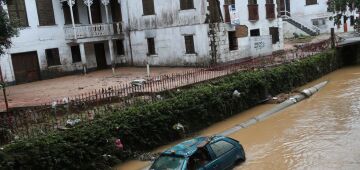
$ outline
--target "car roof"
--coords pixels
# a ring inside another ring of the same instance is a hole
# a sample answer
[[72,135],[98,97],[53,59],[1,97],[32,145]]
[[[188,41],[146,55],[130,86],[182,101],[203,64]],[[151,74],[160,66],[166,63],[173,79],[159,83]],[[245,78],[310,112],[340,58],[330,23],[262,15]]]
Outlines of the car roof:
[[200,147],[204,146],[210,142],[219,140],[220,139],[224,138],[226,137],[219,136],[215,136],[213,137],[197,137],[190,140],[185,141],[172,147],[168,149],[161,154],[166,155],[173,155],[178,156],[189,157],[193,155],[198,149]]

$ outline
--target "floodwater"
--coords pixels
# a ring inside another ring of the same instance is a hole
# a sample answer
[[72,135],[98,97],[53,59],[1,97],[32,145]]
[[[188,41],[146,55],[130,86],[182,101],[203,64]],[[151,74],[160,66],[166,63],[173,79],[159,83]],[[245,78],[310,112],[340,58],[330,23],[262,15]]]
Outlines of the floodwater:
[[[310,87],[322,81],[329,80],[329,84],[316,94],[310,98],[286,109],[268,119],[230,135],[241,142],[245,149],[247,158],[246,162],[234,168],[235,170],[262,169],[272,169],[276,170],[289,169],[360,169],[360,67],[349,67],[334,72],[320,79],[310,83],[300,89]],[[199,133],[199,135],[211,135],[221,132],[238,124],[273,107],[275,105],[262,105],[242,113],[222,122],[218,123]],[[133,170],[142,169],[150,164],[147,162],[132,161],[116,168],[116,169]],[[171,145],[157,149],[156,151],[161,151]]]

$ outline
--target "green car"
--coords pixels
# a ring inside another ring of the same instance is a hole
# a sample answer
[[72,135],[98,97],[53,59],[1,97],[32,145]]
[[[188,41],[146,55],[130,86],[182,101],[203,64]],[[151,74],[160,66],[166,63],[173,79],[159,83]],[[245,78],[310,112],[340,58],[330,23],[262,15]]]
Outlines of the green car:
[[239,163],[244,162],[246,159],[244,150],[241,144],[237,141],[231,138],[222,136],[216,136],[212,137],[199,137],[186,141],[175,146],[167,150],[160,155],[154,162],[150,168],[150,170],[220,170],[231,169],[235,165]]

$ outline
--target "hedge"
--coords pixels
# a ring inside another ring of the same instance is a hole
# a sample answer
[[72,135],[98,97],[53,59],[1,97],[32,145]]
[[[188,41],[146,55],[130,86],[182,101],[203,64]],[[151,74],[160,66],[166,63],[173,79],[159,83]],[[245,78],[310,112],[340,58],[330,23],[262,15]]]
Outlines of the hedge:
[[[0,153],[0,169],[107,169],[120,162],[132,158],[135,154],[145,152],[180,138],[182,136],[171,127],[177,123],[183,124],[189,133],[194,132],[256,105],[261,100],[268,95],[275,95],[279,93],[289,91],[312,80],[316,79],[336,69],[341,66],[338,58],[333,51],[328,51],[321,54],[299,61],[269,69],[237,73],[216,81],[196,86],[192,88],[175,92],[168,98],[155,102],[131,107],[125,110],[110,109],[108,115],[92,122],[84,123],[72,129],[42,137],[17,142],[4,147]],[[117,138],[121,139],[124,145],[124,150],[117,150],[114,143]],[[241,92],[240,96],[232,95],[235,90]]]

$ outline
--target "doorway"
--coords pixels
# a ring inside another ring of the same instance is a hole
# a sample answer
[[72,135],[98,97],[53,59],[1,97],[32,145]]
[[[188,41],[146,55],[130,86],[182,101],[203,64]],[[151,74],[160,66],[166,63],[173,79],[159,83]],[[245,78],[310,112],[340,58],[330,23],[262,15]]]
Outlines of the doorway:
[[290,9],[290,0],[280,0],[280,12],[281,16],[285,16],[284,15],[288,16],[292,15],[289,13],[291,12]]
[[98,23],[102,23],[101,7],[100,0],[94,0],[92,5],[91,6],[91,12],[92,20],[94,24]]
[[40,70],[38,58],[36,50],[32,52],[20,53],[11,55],[12,63],[14,71],[16,84],[28,83],[31,82],[40,80]]
[[104,43],[97,43],[95,44],[94,45],[95,53],[97,64],[97,68],[99,69],[103,69],[107,68],[107,64],[106,59]]

